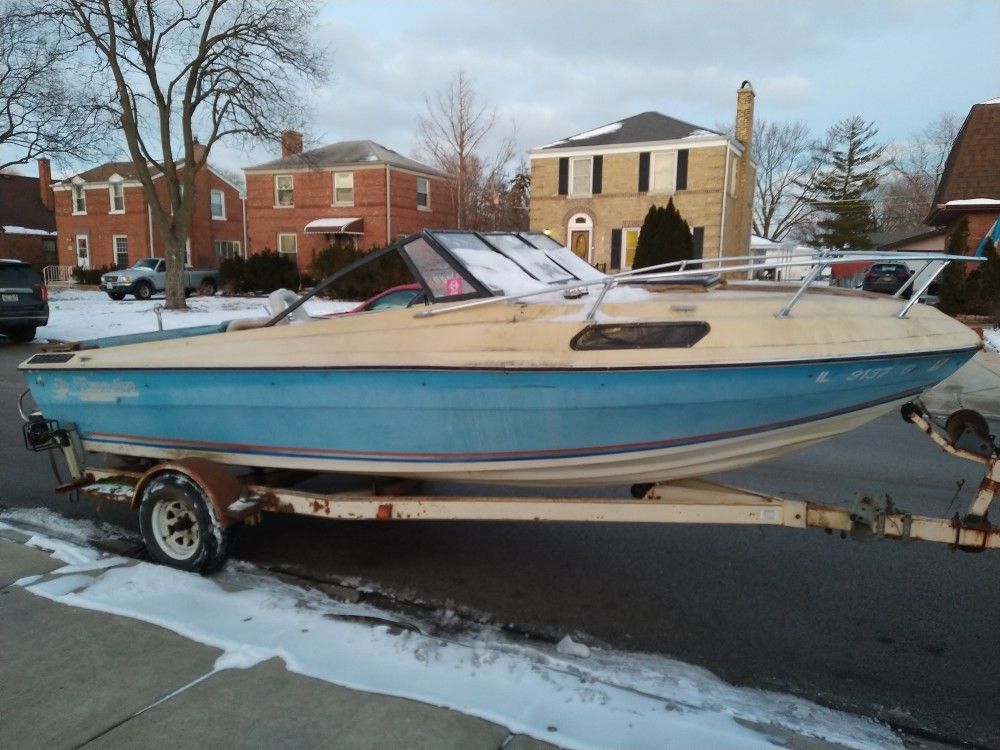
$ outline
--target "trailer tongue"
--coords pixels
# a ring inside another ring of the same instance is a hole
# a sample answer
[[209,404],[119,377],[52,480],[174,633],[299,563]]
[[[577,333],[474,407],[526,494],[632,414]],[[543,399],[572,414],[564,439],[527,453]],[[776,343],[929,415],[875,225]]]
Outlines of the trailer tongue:
[[968,551],[1000,549],[1000,528],[989,522],[988,513],[1000,492],[1000,450],[981,415],[964,409],[951,416],[941,431],[919,407],[909,403],[902,408],[903,419],[917,426],[946,452],[984,465],[984,478],[965,512],[949,518],[924,517],[902,510],[891,501],[860,497],[849,507],[787,499],[699,479],[633,486],[634,499],[472,496],[432,496],[416,494],[417,482],[402,482],[329,492],[312,492],[293,488],[305,478],[301,472],[235,473],[231,467],[203,458],[190,458],[131,469],[88,466],[75,428],[31,415],[23,427],[26,446],[31,450],[61,452],[71,478],[57,485],[59,491],[78,490],[93,497],[125,502],[138,510],[144,540],[153,559],[176,568],[209,573],[225,562],[230,532],[239,523],[259,523],[267,513],[287,513],[343,520],[580,521],[626,523],[683,523],[761,525],[827,529],[860,539],[892,539],[940,542]]

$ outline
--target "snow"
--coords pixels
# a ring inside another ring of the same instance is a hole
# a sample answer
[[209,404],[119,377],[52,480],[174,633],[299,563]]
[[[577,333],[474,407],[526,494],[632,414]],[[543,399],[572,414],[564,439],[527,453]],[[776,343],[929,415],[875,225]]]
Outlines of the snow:
[[603,126],[572,136],[567,140],[571,141],[584,140],[616,132],[622,127],[622,122],[616,122]]
[[[366,605],[334,601],[322,593],[275,580],[245,564],[231,563],[214,579],[103,554],[84,544],[35,532],[28,543],[35,548],[54,550],[54,557],[72,562],[47,576],[24,578],[16,584],[32,593],[63,604],[150,622],[222,651],[214,670],[247,668],[277,656],[289,670],[346,687],[407,698],[449,708],[567,748],[662,748],[667,737],[676,747],[772,748],[785,743],[769,736],[768,726],[856,748],[902,748],[902,743],[888,728],[869,720],[829,710],[790,696],[729,686],[705,670],[658,656],[624,653],[584,645],[567,636],[556,646],[513,643],[497,628],[480,626],[456,635],[439,635],[454,632],[451,612],[440,612],[439,621],[419,622]],[[69,521],[43,509],[3,513],[0,529],[50,524],[78,541],[101,535],[90,523]]]
[[974,206],[1000,206],[1000,200],[989,198],[974,198],[972,199],[963,199],[951,200],[944,204],[945,207]]
[[980,104],[989,105],[1000,104],[1000,98],[996,98],[994,99],[978,103]]
[[37,235],[49,237],[55,237],[57,232],[11,225],[5,225],[0,227],[0,233],[10,234],[31,235]]
[[992,329],[985,330],[983,335],[985,348],[989,351],[1000,353],[1000,328],[994,328]]
[[714,132],[703,129],[695,129],[689,133],[687,137],[691,138],[696,137],[712,137],[714,138],[719,137],[719,134]]
[[[105,293],[86,289],[52,287],[49,291],[50,316],[48,325],[38,331],[39,338],[62,341],[76,341],[99,337],[158,331],[156,307],[165,305],[164,299],[139,301],[129,297],[122,301],[112,301]],[[163,329],[175,329],[220,323],[238,318],[271,317],[265,297],[227,297],[191,297],[187,301],[189,309],[185,311],[161,310]],[[352,309],[357,303],[313,299],[306,303],[305,308],[310,315],[320,315]]]

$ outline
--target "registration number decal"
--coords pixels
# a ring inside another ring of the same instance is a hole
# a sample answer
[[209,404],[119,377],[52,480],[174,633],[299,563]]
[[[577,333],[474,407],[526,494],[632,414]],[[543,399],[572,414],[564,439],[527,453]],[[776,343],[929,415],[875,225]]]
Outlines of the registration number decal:
[[18,294],[11,294],[4,293],[2,296],[2,302],[18,302],[20,298]]

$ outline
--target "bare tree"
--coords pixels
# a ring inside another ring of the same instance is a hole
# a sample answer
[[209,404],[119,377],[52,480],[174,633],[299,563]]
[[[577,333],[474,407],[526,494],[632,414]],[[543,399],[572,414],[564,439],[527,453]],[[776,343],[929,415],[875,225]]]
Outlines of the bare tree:
[[426,113],[418,119],[418,130],[421,149],[434,166],[451,178],[458,228],[474,227],[483,202],[488,199],[491,185],[496,186],[503,181],[507,164],[515,153],[513,129],[505,134],[494,151],[487,153],[486,144],[497,123],[497,110],[479,101],[471,81],[464,72],[458,71],[448,88],[425,100]]
[[[184,309],[183,270],[197,171],[206,165],[212,146],[225,137],[274,139],[283,128],[301,123],[300,86],[323,78],[323,57],[309,37],[316,6],[309,0],[191,0],[124,2],[113,0],[50,0],[44,15],[56,23],[61,40],[79,66],[107,82],[111,95],[100,106],[119,125],[151,209],[152,219],[165,242],[167,267],[167,308]],[[152,179],[161,174],[166,198],[159,197]]]
[[107,124],[86,101],[86,87],[73,85],[66,67],[67,55],[21,4],[10,2],[0,5],[0,170],[44,156],[63,164],[73,159],[86,158],[98,152],[107,137]]
[[[752,229],[755,235],[778,241],[790,236],[800,240],[809,233],[816,212],[809,200],[813,197],[813,186],[819,165],[814,156],[816,146],[807,126],[801,122],[779,123],[759,119],[754,122],[751,151],[751,157],[756,167]],[[715,126],[722,132],[732,136],[733,125],[724,124]]]
[[939,116],[907,141],[889,146],[886,155],[888,174],[880,187],[876,205],[880,227],[884,229],[909,229],[921,226],[929,211],[943,173],[948,154],[961,126],[961,120],[954,114],[946,113]]

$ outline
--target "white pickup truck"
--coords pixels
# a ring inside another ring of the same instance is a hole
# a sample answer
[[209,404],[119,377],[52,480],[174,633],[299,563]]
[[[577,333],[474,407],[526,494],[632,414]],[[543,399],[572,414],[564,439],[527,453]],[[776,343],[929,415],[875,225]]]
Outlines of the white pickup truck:
[[[101,276],[100,288],[113,300],[122,300],[128,294],[134,295],[136,299],[143,300],[149,299],[155,292],[164,292],[166,285],[166,261],[161,258],[146,258],[139,260],[130,267],[119,271],[112,271]],[[184,284],[185,294],[198,293],[206,295],[214,295],[219,285],[219,272],[215,270],[195,270],[185,266],[184,275]]]

